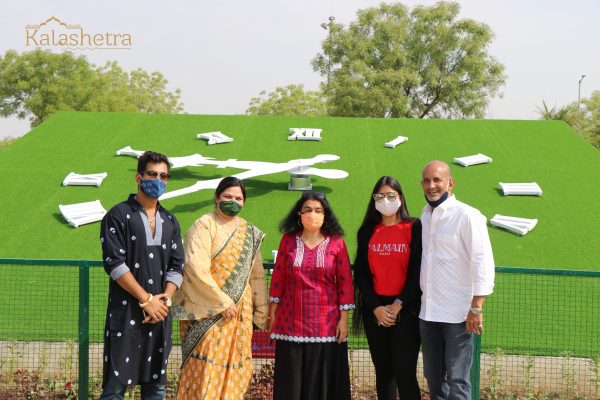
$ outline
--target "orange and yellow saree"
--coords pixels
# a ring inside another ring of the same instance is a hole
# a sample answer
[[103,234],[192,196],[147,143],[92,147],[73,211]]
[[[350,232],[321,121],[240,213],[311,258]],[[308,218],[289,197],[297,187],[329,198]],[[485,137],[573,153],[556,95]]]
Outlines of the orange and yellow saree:
[[[262,260],[259,248],[265,234],[241,218],[235,231],[229,236],[220,224],[214,213],[208,213],[198,220],[186,234],[184,280],[180,289],[176,293],[173,310],[175,317],[179,319],[182,341],[182,369],[178,386],[178,399],[242,399],[252,376],[251,344],[253,323],[263,330],[266,325],[267,297]],[[238,316],[229,320],[222,318],[220,313],[234,302],[240,311]]]

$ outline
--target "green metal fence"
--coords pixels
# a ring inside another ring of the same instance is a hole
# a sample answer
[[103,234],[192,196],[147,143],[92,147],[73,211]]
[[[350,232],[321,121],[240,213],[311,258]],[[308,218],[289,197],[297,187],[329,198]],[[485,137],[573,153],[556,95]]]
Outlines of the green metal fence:
[[[486,300],[484,319],[486,333],[475,342],[476,353],[472,370],[473,398],[529,398],[600,399],[600,272],[510,268],[497,266],[495,293]],[[0,316],[0,399],[27,398],[97,398],[100,388],[102,361],[102,335],[106,308],[108,279],[99,261],[0,259]],[[356,398],[374,399],[374,373],[365,337],[350,337],[350,352],[352,387]],[[248,398],[259,398],[268,392],[269,360],[255,360],[255,376]],[[175,323],[173,349],[170,362],[168,396],[173,398],[180,357],[178,327]],[[426,387],[420,364],[419,377],[422,387]],[[265,264],[267,281],[272,264]]]

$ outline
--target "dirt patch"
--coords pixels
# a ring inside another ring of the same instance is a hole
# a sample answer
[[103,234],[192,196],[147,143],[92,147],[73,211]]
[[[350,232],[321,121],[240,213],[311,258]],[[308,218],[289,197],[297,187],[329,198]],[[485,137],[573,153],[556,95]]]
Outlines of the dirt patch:
[[[600,376],[594,375],[592,359],[583,358],[537,356],[533,357],[510,355],[498,355],[482,354],[480,380],[482,389],[494,388],[498,393],[522,391],[529,379],[529,387],[532,392],[553,393],[573,393],[594,399],[600,388]],[[73,342],[0,342],[0,381],[6,382],[9,372],[18,370],[35,371],[40,377],[61,375],[66,381],[76,380],[78,375],[78,345]],[[352,386],[362,393],[374,392],[375,374],[369,351],[365,350],[353,350],[349,352]],[[97,382],[102,373],[103,344],[91,344],[89,350],[89,376]],[[169,362],[168,372],[173,378],[178,375],[181,362],[181,351],[179,346],[173,346]],[[272,362],[272,359],[254,359],[254,371],[261,370],[262,366]],[[422,359],[420,354],[418,364],[418,379],[421,386],[426,387],[423,375]]]

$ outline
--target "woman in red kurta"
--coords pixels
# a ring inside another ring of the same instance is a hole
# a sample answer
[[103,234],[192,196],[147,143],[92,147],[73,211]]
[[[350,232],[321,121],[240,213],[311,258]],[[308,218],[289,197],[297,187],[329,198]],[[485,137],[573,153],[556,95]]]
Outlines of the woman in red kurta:
[[270,288],[269,328],[272,339],[277,340],[275,366],[274,400],[343,400],[350,399],[350,388],[347,341],[348,329],[348,310],[354,309],[354,294],[350,263],[346,247],[342,238],[343,232],[325,196],[318,192],[305,192],[279,226],[283,234],[278,251]]

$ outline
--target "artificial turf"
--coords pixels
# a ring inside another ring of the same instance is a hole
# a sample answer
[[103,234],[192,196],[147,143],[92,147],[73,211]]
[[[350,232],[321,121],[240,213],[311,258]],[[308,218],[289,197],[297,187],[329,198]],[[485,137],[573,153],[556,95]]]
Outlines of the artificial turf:
[[[497,265],[523,267],[598,270],[600,215],[593,210],[600,196],[600,185],[596,184],[600,153],[581,138],[566,123],[553,121],[441,120],[331,118],[177,115],[152,115],[128,113],[91,113],[59,112],[8,147],[0,150],[2,224],[0,228],[0,257],[76,259],[101,259],[97,223],[74,228],[66,224],[57,206],[100,199],[106,210],[136,190],[134,179],[136,158],[115,155],[115,151],[128,145],[139,150],[151,149],[173,156],[198,154],[223,160],[231,159],[281,162],[323,154],[338,154],[341,160],[319,166],[346,170],[351,175],[343,181],[313,177],[314,189],[325,192],[347,233],[346,241],[352,258],[355,250],[355,233],[362,219],[374,183],[382,174],[394,175],[402,183],[410,213],[418,216],[424,203],[419,181],[423,165],[434,158],[449,162],[456,181],[455,193],[457,198],[481,210],[489,218],[496,214],[539,219],[537,227],[524,237],[493,227],[489,229]],[[269,260],[279,241],[278,224],[300,194],[287,189],[289,173],[284,172],[246,180],[248,199],[241,215],[268,233],[262,248],[264,259]],[[164,201],[163,205],[176,214],[184,232],[199,217],[213,208],[212,191],[205,190]],[[198,181],[243,172],[236,169],[206,166],[173,169],[168,190],[186,187]],[[542,197],[504,197],[498,187],[498,182],[537,182],[544,192]],[[71,171],[79,173],[109,172],[101,187],[61,187],[62,180]],[[321,128],[323,140],[319,142],[287,141],[288,132],[291,127]],[[493,158],[493,163],[465,168],[453,163],[453,157],[482,153]],[[195,134],[219,130],[235,139],[232,143],[208,146],[205,141],[196,139]],[[399,135],[407,136],[410,140],[394,149],[385,148],[383,144]]]
[[[339,181],[313,177],[314,189],[325,192],[347,233],[346,240],[352,259],[355,251],[355,234],[363,216],[374,183],[381,175],[390,174],[401,180],[411,214],[418,216],[425,202],[419,183],[422,166],[433,158],[450,162],[456,182],[455,193],[457,198],[481,210],[488,219],[498,214],[539,219],[537,227],[524,237],[489,226],[497,266],[561,269],[600,270],[599,254],[600,214],[595,212],[600,194],[597,175],[600,165],[600,153],[576,134],[566,123],[555,121],[433,120],[175,115],[60,112],[0,152],[1,188],[0,258],[101,259],[97,222],[74,229],[61,216],[57,206],[99,199],[107,210],[136,190],[134,179],[136,160],[132,157],[117,157],[115,151],[128,145],[139,150],[154,150],[173,156],[198,154],[223,160],[230,159],[281,162],[323,154],[338,154],[342,159],[320,167],[348,170],[350,177]],[[488,332],[483,341],[484,349],[500,348],[517,353],[556,354],[561,348],[565,330],[572,330],[576,338],[575,354],[597,354],[600,320],[587,317],[597,314],[598,279],[504,275],[498,274],[495,293],[486,303]],[[2,266],[1,292],[9,299],[36,299],[43,293],[42,300],[0,303],[0,312],[9,322],[0,331],[2,340],[61,340],[77,338],[77,267]],[[248,198],[241,215],[268,233],[263,246],[263,257],[268,261],[280,238],[276,227],[300,194],[286,189],[290,175],[286,172],[246,180]],[[213,208],[213,192],[207,190],[163,201],[163,205],[176,214],[184,232],[199,217]],[[92,341],[100,341],[105,311],[107,278],[102,268],[92,268],[90,287],[90,321]],[[204,166],[172,170],[169,190],[186,187],[200,180],[216,178],[242,171]],[[537,182],[544,192],[542,197],[504,197],[497,182]],[[71,171],[79,173],[109,172],[101,187],[61,187],[62,180]],[[288,131],[290,127],[322,128],[322,142],[287,141]],[[464,168],[452,162],[453,158],[478,153],[493,157],[493,163]],[[209,146],[194,134],[219,130],[235,139],[233,143]],[[382,145],[399,135],[407,136],[409,141],[392,150]],[[352,339],[352,346],[364,346],[364,341]],[[574,295],[589,292],[589,297]]]

